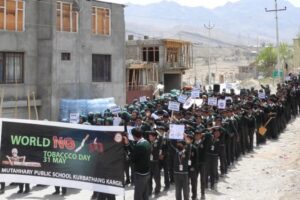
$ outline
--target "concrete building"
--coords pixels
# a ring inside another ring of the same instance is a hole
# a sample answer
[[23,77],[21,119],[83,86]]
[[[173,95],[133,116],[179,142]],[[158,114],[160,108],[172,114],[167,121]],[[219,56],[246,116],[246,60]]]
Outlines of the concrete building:
[[[154,90],[157,83],[162,82],[164,85],[164,91],[168,92],[173,89],[182,89],[182,76],[186,70],[192,68],[192,47],[191,43],[183,40],[165,39],[149,39],[146,35],[144,40],[135,40],[130,34],[129,39],[126,43],[127,79],[127,88],[127,99],[131,100],[134,94],[134,98],[139,97],[136,95],[141,95],[140,91],[143,90],[143,87],[153,86],[150,90]],[[139,88],[135,91],[133,89],[136,85]]]
[[31,0],[27,1],[21,0],[1,0],[0,5],[0,73],[2,96],[3,117],[9,117],[28,118],[27,105],[27,94],[34,92],[37,100],[39,119],[58,120],[59,104],[62,98],[86,99],[110,97],[115,97],[117,104],[125,104],[125,57],[124,53],[125,41],[124,5],[98,1],[80,0]]
[[299,72],[300,72],[300,38],[296,39],[294,39],[294,66],[296,71]]

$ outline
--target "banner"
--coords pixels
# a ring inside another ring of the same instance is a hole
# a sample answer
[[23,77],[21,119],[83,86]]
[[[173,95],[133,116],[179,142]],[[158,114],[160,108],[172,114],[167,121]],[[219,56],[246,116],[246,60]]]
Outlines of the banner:
[[122,143],[124,127],[100,126],[93,126],[54,122],[25,120],[5,119],[0,119],[0,136],[1,140],[0,153],[0,182],[20,182],[29,183],[61,186],[88,190],[120,195],[124,195],[124,146]]

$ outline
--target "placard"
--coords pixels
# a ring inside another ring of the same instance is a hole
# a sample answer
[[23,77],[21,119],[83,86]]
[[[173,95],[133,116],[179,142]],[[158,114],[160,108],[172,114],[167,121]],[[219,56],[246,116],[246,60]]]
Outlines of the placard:
[[258,95],[259,99],[266,99],[266,94],[263,92],[259,92]]
[[209,97],[208,100],[208,105],[213,106],[217,106],[218,105],[218,101],[217,98],[213,97]]
[[225,101],[230,101],[232,104],[233,100],[232,97],[225,97]]
[[70,113],[70,118],[69,122],[73,124],[78,124],[80,120],[80,114],[78,113]]
[[193,97],[189,97],[183,105],[183,107],[186,111],[187,110],[192,106],[194,102],[192,98]]
[[169,101],[168,109],[172,111],[179,111],[180,109],[180,103],[172,101]]
[[196,90],[192,90],[191,95],[192,98],[195,99],[200,97],[200,91],[201,93],[200,89],[194,89]]
[[135,141],[134,140],[132,133],[132,129],[136,127],[131,126],[127,126],[128,139],[131,141]]
[[157,120],[161,118],[160,117],[154,113],[153,114],[152,112],[151,117],[155,119],[153,120]]
[[170,124],[169,127],[169,139],[179,140],[183,140],[184,139],[184,135],[185,127],[184,125]]
[[183,105],[187,100],[188,96],[186,95],[181,94],[178,98],[178,102],[182,103]]
[[122,121],[123,120],[119,117],[114,117],[113,120],[113,126],[120,126],[120,124]]
[[226,107],[226,100],[219,99],[218,102],[218,109],[225,109]]
[[290,76],[286,76],[285,79],[285,81],[291,81],[291,77]]
[[226,89],[231,90],[229,89],[234,89],[234,87],[232,83],[226,83]]
[[145,96],[140,97],[139,99],[141,103],[146,102],[147,102],[147,97]]
[[119,114],[121,111],[121,107],[119,106],[114,106],[110,108],[111,113],[115,115],[115,114]]

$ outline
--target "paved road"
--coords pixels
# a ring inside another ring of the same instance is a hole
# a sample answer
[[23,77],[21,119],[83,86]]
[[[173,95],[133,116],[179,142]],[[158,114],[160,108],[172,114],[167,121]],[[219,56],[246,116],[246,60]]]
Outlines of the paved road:
[[[260,147],[256,147],[254,152],[243,157],[235,166],[231,168],[229,174],[220,180],[217,187],[217,191],[207,191],[206,199],[209,200],[256,200],[296,200],[300,199],[300,118],[293,121],[287,128],[277,141],[268,141],[267,144]],[[13,199],[36,200],[42,199],[57,200],[83,200],[90,199],[92,192],[88,191],[73,189],[69,189],[66,196],[51,195],[54,190],[53,186],[45,187],[37,187],[33,186],[31,191],[28,195],[20,194],[16,194],[18,187],[8,186],[4,195],[0,195],[0,199]],[[171,187],[171,190],[157,198],[151,199],[166,200],[175,200],[174,187]],[[125,199],[129,200],[133,199],[133,188],[126,188]],[[122,200],[124,197],[118,197],[117,200]]]

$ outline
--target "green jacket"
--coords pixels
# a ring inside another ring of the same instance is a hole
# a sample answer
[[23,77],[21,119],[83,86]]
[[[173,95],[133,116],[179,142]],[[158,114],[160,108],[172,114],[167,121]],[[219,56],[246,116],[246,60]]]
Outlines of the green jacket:
[[129,147],[129,149],[131,153],[131,160],[133,163],[135,172],[141,175],[146,175],[150,173],[150,160],[151,146],[149,142],[143,138],[141,138],[135,145],[131,144]]

